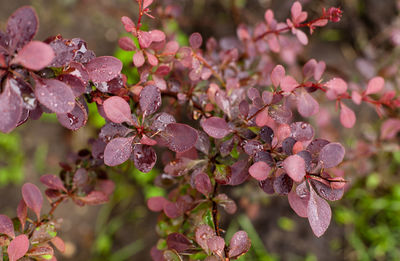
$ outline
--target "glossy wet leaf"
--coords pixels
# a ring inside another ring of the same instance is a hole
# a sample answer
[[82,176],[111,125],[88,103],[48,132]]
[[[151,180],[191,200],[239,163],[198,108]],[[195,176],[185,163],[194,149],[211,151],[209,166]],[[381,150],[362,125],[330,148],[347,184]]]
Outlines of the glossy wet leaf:
[[119,75],[122,69],[122,62],[116,58],[115,57],[107,56],[102,56],[92,59],[87,65],[86,63],[86,68],[89,74],[89,78],[94,82],[106,82],[111,80]]
[[343,146],[339,143],[329,143],[322,148],[319,155],[319,159],[322,163],[324,168],[331,168],[336,166],[341,163],[343,159],[345,154],[345,150]]
[[103,105],[104,111],[108,119],[115,123],[121,123],[126,122],[131,124],[133,123],[131,113],[131,109],[127,101],[126,101],[122,98],[118,96],[113,96],[104,101]]
[[310,225],[314,234],[318,237],[322,236],[325,232],[330,224],[331,216],[331,209],[329,205],[325,200],[318,196],[316,192],[310,187],[310,197],[307,208],[307,214]]
[[140,144],[136,144],[134,147],[132,155],[135,167],[141,171],[146,173],[150,171],[154,166],[157,160],[157,155],[155,151],[151,146],[147,145]]
[[274,131],[268,126],[263,126],[260,130],[260,131],[259,135],[262,140],[267,144],[271,144],[274,136]]
[[71,112],[75,106],[75,96],[73,92],[70,87],[63,82],[55,79],[41,79],[36,81],[35,95],[40,102],[42,104],[53,112],[63,114]]
[[12,238],[16,237],[15,236],[13,223],[9,217],[5,215],[0,215],[0,234],[4,234]]
[[31,183],[25,183],[22,187],[22,195],[25,202],[28,208],[32,209],[35,213],[37,217],[38,220],[40,220],[40,213],[42,206],[43,202],[43,198],[41,193],[37,186]]
[[61,125],[71,130],[77,130],[86,125],[88,118],[88,112],[86,108],[81,102],[77,101],[74,108],[71,112],[63,114],[57,114],[57,118]]
[[296,182],[301,182],[305,175],[306,174],[305,169],[305,162],[303,158],[297,155],[292,155],[288,157],[283,161],[283,167],[287,174]]
[[291,191],[288,195],[288,200],[291,207],[295,212],[298,216],[305,218],[307,217],[307,209],[309,198],[309,192],[308,195],[301,197],[294,191]]
[[222,237],[216,236],[214,236],[207,240],[207,244],[210,251],[216,255],[219,256],[223,256],[224,253],[225,241]]
[[189,38],[189,41],[190,45],[193,49],[197,49],[201,47],[202,43],[203,40],[201,35],[200,34],[196,32],[196,33],[191,34]]
[[282,195],[286,195],[291,191],[293,184],[293,180],[285,173],[282,174],[275,178],[273,186],[274,186],[274,191],[279,194]]
[[59,80],[70,86],[76,98],[77,97],[78,97],[85,93],[86,90],[84,81],[83,80],[83,79],[77,76],[70,74],[62,74],[57,77],[58,81]]
[[118,138],[112,139],[106,146],[104,153],[104,163],[109,166],[114,166],[119,165],[123,163],[128,160],[132,152],[132,145],[133,139],[132,137],[126,138],[120,137]]
[[40,258],[42,256],[52,256],[54,255],[54,251],[52,247],[48,246],[38,246],[31,248],[27,254],[25,255],[32,257]]
[[308,123],[302,122],[295,122],[291,124],[290,123],[291,134],[292,132],[292,137],[297,141],[306,141],[311,140],[314,136],[314,130],[312,126]]
[[195,238],[197,243],[207,252],[209,252],[207,241],[214,236],[215,236],[215,232],[214,231],[210,226],[204,224],[199,226],[198,226],[195,231]]
[[3,91],[0,95],[0,131],[6,133],[11,132],[17,125],[22,114],[22,100],[19,96],[13,89],[10,84],[10,79],[7,79],[3,89]]
[[245,253],[250,249],[251,245],[250,239],[245,231],[239,231],[235,233],[230,241],[229,248],[228,256],[231,258],[234,258],[239,256]]
[[150,115],[157,111],[161,105],[161,93],[159,89],[159,88],[154,85],[146,85],[148,86],[144,87],[140,93],[139,101],[140,107],[142,111],[145,115]]
[[344,193],[344,187],[343,187],[339,189],[335,189],[330,186],[316,180],[311,179],[310,181],[318,195],[327,200],[332,201],[336,201],[342,198]]
[[210,136],[214,138],[221,139],[223,138],[230,133],[230,129],[228,125],[224,119],[217,117],[211,117],[201,121],[201,125],[204,131]]
[[16,261],[24,256],[27,252],[29,248],[29,240],[25,233],[14,238],[9,245],[7,249],[8,256],[10,261]]
[[175,152],[184,152],[190,149],[196,144],[198,136],[197,131],[191,127],[185,124],[177,123],[171,123],[166,126],[165,132],[167,136],[168,145],[169,149],[170,149]]
[[271,169],[269,165],[266,163],[262,161],[259,161],[250,166],[249,171],[250,175],[257,180],[261,181],[266,179],[269,175]]

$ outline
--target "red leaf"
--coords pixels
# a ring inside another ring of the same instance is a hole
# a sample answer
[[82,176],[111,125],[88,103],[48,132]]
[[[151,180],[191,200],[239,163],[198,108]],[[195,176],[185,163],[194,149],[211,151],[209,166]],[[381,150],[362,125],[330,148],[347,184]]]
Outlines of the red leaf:
[[52,189],[59,190],[67,191],[63,184],[63,183],[60,178],[54,175],[48,174],[40,177],[40,180],[43,184]]
[[356,117],[354,111],[349,108],[343,103],[342,102],[340,103],[341,107],[340,116],[340,120],[342,124],[345,128],[352,128],[354,125],[356,121]]
[[15,236],[13,223],[9,217],[5,215],[0,215],[0,234],[4,234],[12,238],[16,237]]
[[365,95],[368,95],[377,93],[383,89],[384,85],[384,79],[381,77],[373,77],[368,83],[367,88],[365,92]]
[[27,216],[27,208],[26,204],[23,199],[21,199],[18,205],[17,210],[17,216],[21,224],[23,231],[24,229]]
[[315,235],[319,237],[323,235],[327,229],[330,223],[331,217],[331,209],[329,205],[325,200],[318,196],[310,185],[310,198],[308,203],[307,212],[308,219],[311,227]]
[[305,175],[306,174],[305,169],[305,162],[303,158],[298,155],[292,155],[288,157],[283,161],[283,168],[292,179],[297,182],[301,182]]
[[201,121],[200,123],[205,132],[210,136],[214,138],[221,139],[228,135],[230,133],[230,129],[228,125],[224,119],[217,117],[211,117]]
[[31,41],[21,49],[16,57],[13,61],[13,63],[18,63],[24,66],[25,68],[36,71],[43,69],[51,63],[55,56],[54,52],[51,46],[45,43],[38,41]]
[[23,234],[18,236],[13,240],[12,240],[7,249],[7,251],[9,258],[10,261],[16,261],[24,256],[27,252],[29,248],[29,240],[27,236]]
[[69,86],[62,82],[58,80],[54,79],[37,79],[36,82],[35,94],[40,103],[52,111],[56,113],[65,114],[70,112],[74,109],[75,105],[75,96],[73,92]]
[[121,123],[126,122],[132,124],[133,124],[132,116],[131,113],[131,109],[128,103],[122,98],[118,96],[113,96],[104,101],[103,106],[104,111],[106,115],[109,120],[115,123]]
[[122,69],[122,62],[118,59],[114,57],[108,56],[101,56],[103,57],[98,57],[91,60],[87,65],[86,63],[86,68],[89,74],[89,78],[94,82],[106,82],[111,80],[119,75]]
[[17,125],[22,114],[22,101],[20,97],[14,90],[11,86],[13,79],[7,78],[4,87],[3,91],[0,95],[0,131],[6,133],[11,132]]
[[239,231],[235,233],[230,241],[229,247],[229,251],[228,255],[230,258],[234,258],[239,256],[245,253],[250,249],[251,245],[250,239],[248,237],[247,233],[244,231]]
[[271,169],[269,165],[266,163],[262,161],[259,161],[255,163],[249,168],[249,172],[251,176],[257,180],[261,181],[266,179],[269,175]]
[[25,202],[28,208],[32,209],[35,213],[37,217],[38,220],[40,220],[40,213],[42,206],[43,202],[43,198],[41,193],[37,186],[31,183],[25,183],[22,188],[22,195]]
[[132,152],[132,147],[133,137],[126,138],[120,137],[112,140],[107,144],[104,153],[104,163],[109,166],[114,166],[119,165],[123,163],[128,160]]

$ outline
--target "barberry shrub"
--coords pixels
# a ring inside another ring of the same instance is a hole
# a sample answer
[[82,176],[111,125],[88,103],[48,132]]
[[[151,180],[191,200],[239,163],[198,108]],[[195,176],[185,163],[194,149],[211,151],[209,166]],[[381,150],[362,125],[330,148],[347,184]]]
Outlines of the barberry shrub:
[[[68,199],[80,206],[106,203],[116,186],[107,176],[107,171],[127,161],[143,173],[153,169],[158,158],[162,158],[163,173],[155,179],[155,184],[168,190],[168,197],[151,197],[146,204],[151,211],[159,212],[157,231],[161,239],[152,249],[150,254],[153,260],[233,260],[246,253],[252,245],[246,231],[237,231],[228,242],[220,225],[221,210],[233,215],[237,209],[235,201],[220,191],[222,187],[235,186],[250,182],[266,193],[287,196],[290,206],[298,216],[308,219],[312,231],[318,238],[324,234],[331,221],[331,209],[327,201],[336,201],[342,197],[347,183],[340,170],[340,165],[345,158],[345,148],[340,143],[318,138],[309,120],[319,113],[321,95],[336,103],[340,121],[344,128],[353,128],[357,118],[349,103],[373,105],[380,116],[387,117],[387,112],[399,107],[400,102],[393,91],[385,91],[385,80],[379,76],[371,78],[365,89],[353,84],[349,92],[347,82],[340,78],[324,78],[326,62],[309,59],[299,70],[294,61],[296,56],[309,41],[309,37],[317,28],[341,21],[342,12],[340,8],[332,7],[322,10],[318,17],[310,18],[299,2],[294,2],[286,21],[278,23],[272,10],[266,10],[264,19],[255,26],[239,25],[236,39],[221,42],[212,37],[205,42],[199,32],[189,36],[189,46],[180,46],[173,35],[168,35],[161,30],[142,30],[143,17],[155,18],[151,13],[152,0],[138,0],[138,19],[136,23],[125,15],[121,20],[128,35],[119,40],[120,49],[134,52],[129,70],[136,69],[140,79],[129,85],[121,61],[111,56],[96,57],[81,38],[65,39],[60,35],[50,37],[44,41],[33,40],[39,24],[35,11],[30,7],[21,7],[8,18],[6,30],[0,33],[0,75],[1,79],[0,108],[0,130],[7,134],[30,119],[39,119],[43,113],[55,113],[61,125],[73,131],[83,128],[88,121],[88,103],[94,103],[106,123],[90,142],[91,148],[76,153],[74,164],[61,163],[60,175],[46,174],[39,179],[47,188],[44,193],[51,206],[49,213],[42,213],[43,195],[35,184],[27,183],[22,186],[22,197],[13,220],[0,214],[0,237],[1,253],[10,260],[56,260],[54,249],[63,252],[65,248],[64,242],[55,233],[59,224],[53,212]],[[399,129],[399,120],[388,118],[382,128],[382,135],[388,138],[393,137]],[[169,17],[170,8],[159,10],[160,17]]]

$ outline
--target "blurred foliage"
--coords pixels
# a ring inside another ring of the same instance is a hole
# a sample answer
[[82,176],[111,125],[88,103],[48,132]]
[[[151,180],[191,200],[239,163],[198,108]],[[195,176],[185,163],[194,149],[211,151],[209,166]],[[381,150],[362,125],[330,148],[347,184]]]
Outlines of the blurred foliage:
[[345,195],[342,203],[337,206],[334,212],[335,218],[337,222],[345,225],[346,229],[345,237],[351,249],[345,250],[352,260],[400,260],[400,184],[395,180],[399,178],[395,176],[400,168],[400,151],[385,156],[390,163],[389,169],[396,173],[380,173],[374,172],[365,177],[358,179],[350,190]]
[[20,134],[14,131],[13,133],[7,134],[0,133],[0,187],[11,183],[18,184],[22,182],[24,177],[24,172],[23,168],[24,164],[24,151],[20,148],[22,147]]

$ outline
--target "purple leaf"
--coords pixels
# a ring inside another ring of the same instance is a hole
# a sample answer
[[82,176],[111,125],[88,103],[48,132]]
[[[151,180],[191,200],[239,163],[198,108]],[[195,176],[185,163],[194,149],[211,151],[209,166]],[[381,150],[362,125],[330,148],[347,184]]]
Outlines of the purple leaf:
[[308,203],[307,212],[308,219],[311,227],[315,235],[318,237],[322,236],[327,229],[330,223],[331,217],[331,209],[328,203],[323,199],[317,195],[310,185],[310,198]]
[[235,233],[230,241],[229,248],[228,256],[231,258],[235,258],[245,253],[250,249],[251,245],[250,239],[248,237],[247,233],[244,231],[239,231]]
[[24,66],[25,68],[36,71],[43,69],[51,63],[55,56],[54,52],[50,45],[39,41],[31,41],[21,49],[16,57],[13,62],[18,63]]
[[267,126],[263,126],[260,131],[259,135],[262,140],[267,144],[271,144],[274,136],[274,132],[271,128]]
[[29,248],[29,240],[25,233],[14,238],[9,245],[7,249],[8,256],[10,261],[16,261],[24,256],[27,252]]
[[309,198],[309,194],[303,197],[300,197],[295,191],[291,191],[288,195],[288,200],[291,207],[299,217],[307,218],[307,209]]
[[142,172],[148,173],[154,166],[157,160],[157,155],[155,151],[151,146],[140,144],[136,144],[134,147],[133,152],[132,154],[135,167]]
[[212,192],[212,185],[209,177],[206,173],[202,172],[197,174],[196,174],[194,179],[194,183],[196,190],[197,190],[204,195],[207,196]]
[[109,201],[109,197],[104,192],[100,191],[94,191],[96,190],[92,191],[85,197],[80,197],[79,200],[80,200],[84,203],[90,205],[96,205],[103,204]]
[[314,131],[313,127],[309,124],[304,122],[295,122],[290,125],[292,136],[296,141],[307,141],[311,140],[314,136]]
[[122,62],[116,58],[109,56],[101,56],[103,57],[98,57],[91,60],[87,65],[86,63],[86,68],[89,74],[89,78],[94,82],[106,82],[111,80],[119,75],[122,69]]
[[292,155],[288,157],[283,161],[283,167],[284,169],[291,178],[296,182],[301,182],[305,175],[306,174],[305,169],[305,162],[303,158],[297,155]]
[[236,162],[230,167],[231,171],[231,176],[229,181],[229,185],[236,186],[242,184],[248,178],[249,174],[249,173],[246,160],[240,160]]
[[154,85],[146,85],[148,86],[144,87],[140,93],[139,101],[140,107],[144,115],[150,115],[157,111],[161,104],[161,93],[159,89],[159,88]]
[[22,101],[20,97],[14,90],[11,85],[12,79],[7,78],[3,91],[0,95],[0,131],[6,133],[11,132],[17,125],[22,114]]
[[223,138],[230,133],[230,129],[228,125],[224,119],[217,117],[211,117],[201,121],[201,125],[205,132],[210,136],[214,138],[221,139]]
[[177,218],[183,214],[175,202],[166,201],[163,206],[163,210],[166,216],[172,219],[173,219]]
[[36,79],[36,83],[35,94],[37,98],[40,102],[42,104],[53,112],[63,114],[71,112],[75,106],[75,96],[73,92],[69,86],[62,82],[58,80],[52,79]]
[[193,49],[197,49],[201,47],[203,39],[202,38],[201,34],[200,34],[196,32],[192,34],[191,34],[189,38],[189,41],[190,45]]
[[217,236],[214,236],[207,240],[207,245],[210,251],[214,253],[216,255],[222,257],[224,253],[225,244],[225,240],[221,237]]
[[344,188],[336,189],[335,189],[330,186],[313,179],[310,180],[310,181],[317,193],[323,198],[327,200],[334,201],[336,201],[342,198],[344,193]]
[[0,215],[0,234],[4,234],[12,238],[16,237],[15,236],[14,228],[13,223],[9,217],[5,215]]
[[257,180],[261,181],[266,179],[269,175],[271,169],[269,165],[266,163],[262,161],[259,161],[255,163],[249,168],[249,172],[251,176]]
[[12,53],[15,49],[20,49],[30,41],[32,40],[36,33],[38,28],[38,20],[37,15],[33,8],[28,6],[24,6],[15,11],[8,19],[6,32],[10,38],[9,49]]
[[131,109],[128,103],[122,98],[118,96],[113,96],[104,101],[103,105],[104,111],[106,115],[109,120],[115,123],[121,123],[126,122],[132,124],[133,124],[132,116],[131,113]]
[[192,245],[189,239],[185,236],[179,233],[172,233],[168,235],[166,240],[168,248],[171,249],[175,249],[178,253],[183,252],[188,249],[192,247]]
[[293,184],[293,180],[285,173],[282,174],[275,178],[273,185],[274,189],[275,192],[281,195],[286,195],[291,191]]
[[24,229],[27,216],[27,208],[26,204],[23,199],[21,199],[18,205],[17,210],[17,216],[21,224],[23,231]]
[[237,207],[235,201],[229,198],[226,194],[222,193],[220,194],[218,194],[214,199],[215,202],[219,205],[223,207],[225,211],[229,214],[233,214],[237,211]]
[[110,141],[106,146],[104,153],[104,163],[109,166],[114,166],[119,165],[123,163],[128,160],[132,152],[132,147],[133,137],[126,138],[120,137],[121,138],[116,138]]
[[281,89],[286,92],[291,92],[298,86],[299,86],[298,82],[291,76],[286,76],[280,81]]
[[120,47],[122,49],[126,51],[132,51],[136,50],[136,47],[133,41],[130,37],[126,36],[119,39],[118,44]]
[[37,186],[31,183],[25,183],[22,187],[22,195],[25,202],[28,208],[32,209],[35,213],[39,222],[40,219],[40,213],[42,206],[43,202],[43,198],[41,193]]
[[215,236],[215,232],[214,231],[210,226],[204,224],[199,226],[198,226],[195,231],[195,238],[197,243],[208,253],[209,253],[209,251],[207,241],[214,236]]
[[168,124],[177,122],[176,121],[175,118],[170,114],[163,112],[159,113],[158,113],[153,117],[153,121],[151,125],[151,129],[155,131],[164,131]]
[[62,190],[66,192],[67,191],[63,183],[60,178],[54,175],[48,174],[40,177],[40,181],[49,188],[57,190]]
[[275,66],[271,73],[271,80],[274,86],[274,87],[278,87],[281,81],[285,76],[285,70],[283,66],[282,65],[279,65]]
[[274,177],[268,177],[268,178],[264,180],[259,182],[259,185],[262,190],[266,193],[269,194],[273,194],[275,193],[273,183],[274,185]]
[[198,137],[197,131],[191,127],[185,124],[175,123],[171,123],[166,126],[165,132],[167,136],[168,145],[169,149],[170,149],[175,152],[183,152],[187,151],[193,147],[196,144]]
[[77,130],[84,126],[87,122],[88,118],[88,113],[87,109],[83,104],[78,101],[77,100],[74,108],[71,112],[63,114],[58,114],[57,112],[57,118],[61,125],[71,130]]
[[77,97],[78,97],[85,93],[86,89],[85,90],[85,85],[83,79],[79,77],[72,74],[62,74],[57,77],[58,81],[59,80],[70,86],[76,98]]
[[343,159],[345,154],[345,150],[343,146],[339,143],[329,143],[322,148],[319,155],[319,159],[322,163],[324,168],[331,168],[336,166],[341,163]]
[[163,210],[164,206],[165,203],[168,202],[164,197],[160,196],[155,196],[157,197],[153,197],[149,198],[147,202],[147,206],[151,211],[158,212]]
[[301,90],[299,96],[297,96],[297,109],[300,114],[304,117],[309,117],[319,112],[319,105],[317,101],[306,91],[305,90]]

